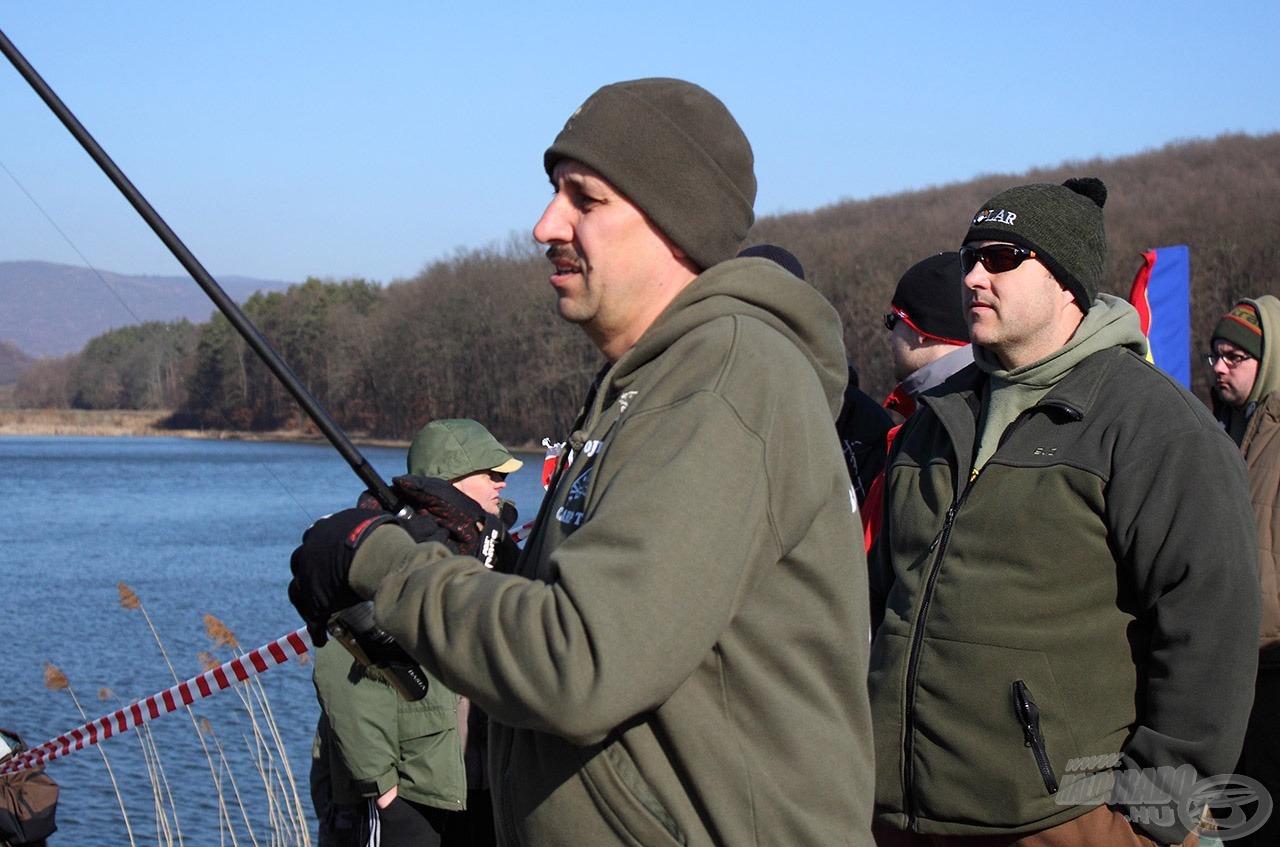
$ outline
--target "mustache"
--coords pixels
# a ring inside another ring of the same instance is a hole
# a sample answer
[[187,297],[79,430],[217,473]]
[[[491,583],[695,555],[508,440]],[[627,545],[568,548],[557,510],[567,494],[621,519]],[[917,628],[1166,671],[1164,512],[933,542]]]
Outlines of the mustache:
[[571,245],[561,243],[551,245],[547,248],[546,255],[547,259],[554,263],[564,263],[571,264],[575,267],[581,267],[581,258]]

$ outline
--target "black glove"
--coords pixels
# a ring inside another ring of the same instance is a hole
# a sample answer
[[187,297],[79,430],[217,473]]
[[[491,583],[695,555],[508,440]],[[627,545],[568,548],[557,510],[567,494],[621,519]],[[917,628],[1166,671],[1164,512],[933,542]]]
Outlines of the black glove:
[[318,648],[327,641],[326,624],[331,615],[360,601],[348,584],[350,566],[359,546],[379,525],[396,520],[394,515],[384,511],[367,509],[347,509],[317,520],[304,534],[301,545],[291,555],[291,570],[294,576],[288,587],[289,599],[306,623],[314,645]]
[[436,540],[444,543],[456,552],[476,556],[482,539],[481,525],[487,515],[475,501],[459,491],[446,481],[433,478],[408,475],[394,478],[393,485],[409,504],[426,515],[415,515],[412,520],[422,520],[429,517],[440,529],[435,537],[425,537],[423,532],[408,531],[419,541]]
[[499,506],[499,516],[503,525],[508,529],[515,525],[519,514],[516,506],[513,501],[501,498]]

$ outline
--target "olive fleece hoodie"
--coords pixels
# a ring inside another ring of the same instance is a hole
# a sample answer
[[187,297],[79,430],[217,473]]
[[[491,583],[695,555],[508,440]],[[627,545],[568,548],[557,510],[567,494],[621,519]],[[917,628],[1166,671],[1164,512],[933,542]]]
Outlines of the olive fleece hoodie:
[[432,544],[417,545],[397,526],[380,527],[362,546],[351,569],[351,586],[374,599],[378,619],[431,673],[490,713],[497,829],[505,845],[868,845],[873,776],[866,682],[869,626],[865,569],[854,501],[834,427],[847,374],[839,318],[817,291],[765,259],[733,259],[705,271],[676,298],[632,348],[601,376],[570,439],[573,461],[559,470],[514,575],[495,573]]

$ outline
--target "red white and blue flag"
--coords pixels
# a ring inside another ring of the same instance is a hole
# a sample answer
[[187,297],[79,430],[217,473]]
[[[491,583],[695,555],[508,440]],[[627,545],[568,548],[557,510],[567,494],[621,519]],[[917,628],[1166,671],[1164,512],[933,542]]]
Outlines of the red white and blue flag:
[[1129,299],[1139,313],[1143,333],[1149,340],[1149,358],[1157,366],[1189,388],[1191,373],[1190,269],[1188,247],[1183,245],[1150,249],[1143,253],[1143,264],[1135,277]]

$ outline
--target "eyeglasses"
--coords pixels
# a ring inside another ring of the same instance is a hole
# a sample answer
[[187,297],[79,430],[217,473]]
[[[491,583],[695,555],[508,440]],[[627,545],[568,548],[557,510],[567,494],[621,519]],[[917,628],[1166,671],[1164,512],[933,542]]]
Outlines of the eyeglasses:
[[966,276],[980,262],[989,273],[1003,273],[1013,270],[1029,259],[1036,258],[1037,254],[1028,248],[1005,244],[994,244],[976,248],[965,246],[959,249],[962,271]]
[[1207,366],[1214,367],[1220,361],[1226,364],[1229,369],[1234,369],[1244,362],[1254,358],[1253,356],[1242,352],[1230,353],[1219,353],[1215,351],[1203,355],[1202,359]]
[[892,332],[899,321],[905,317],[904,313],[895,308],[892,311],[883,315],[883,322],[886,329]]

